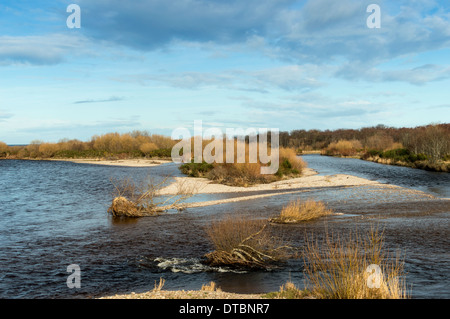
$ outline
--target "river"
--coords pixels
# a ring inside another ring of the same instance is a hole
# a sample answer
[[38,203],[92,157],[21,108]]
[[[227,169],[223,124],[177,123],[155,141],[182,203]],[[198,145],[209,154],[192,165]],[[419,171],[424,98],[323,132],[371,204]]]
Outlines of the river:
[[[370,227],[374,220],[382,222],[388,248],[401,250],[405,258],[406,282],[412,284],[412,298],[450,298],[450,259],[449,202],[443,197],[449,197],[449,173],[433,173],[403,167],[389,166],[358,160],[307,155],[303,157],[310,167],[322,174],[350,174],[419,191],[395,191],[386,193],[369,186],[322,189],[312,189],[305,193],[282,195],[209,207],[191,208],[181,213],[171,213],[163,216],[121,221],[113,220],[107,213],[113,190],[111,179],[130,178],[140,180],[149,175],[161,180],[165,175],[180,176],[176,164],[169,164],[148,168],[132,168],[49,161],[24,161],[8,160],[0,161],[0,241],[0,298],[90,298],[113,294],[151,290],[161,277],[167,281],[163,289],[198,289],[204,284],[214,280],[224,291],[243,293],[258,293],[278,290],[281,285],[290,280],[301,286],[303,282],[302,261],[292,260],[279,269],[270,271],[237,272],[226,268],[205,267],[200,261],[202,256],[213,249],[206,237],[205,229],[211,221],[230,213],[240,213],[263,218],[274,217],[288,201],[299,197],[323,200],[336,211],[343,215],[300,225],[276,226],[278,232],[298,246],[302,246],[305,233],[322,233],[329,228],[343,233],[357,227],[363,229]],[[67,288],[67,265],[78,264],[81,270],[81,289]],[[199,195],[190,200],[209,200],[239,195]]]

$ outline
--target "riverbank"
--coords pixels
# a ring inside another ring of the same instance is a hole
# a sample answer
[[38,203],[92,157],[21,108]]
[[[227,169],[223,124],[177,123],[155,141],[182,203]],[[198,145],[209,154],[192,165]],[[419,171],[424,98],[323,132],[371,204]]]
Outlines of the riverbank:
[[[269,197],[309,192],[313,190],[332,188],[370,186],[377,187],[382,191],[389,191],[393,189],[401,189],[401,187],[392,185],[388,185],[355,176],[343,174],[324,176],[320,175],[312,169],[306,168],[302,177],[282,180],[268,184],[260,184],[247,187],[230,186],[216,183],[206,178],[186,177],[175,177],[174,182],[158,191],[158,195],[167,196],[175,195],[182,189],[191,191],[194,195],[205,194],[234,194],[239,195],[229,198],[216,200],[195,202],[184,203],[182,208],[194,208],[211,206],[265,198]],[[430,196],[428,193],[423,195]]]
[[92,159],[54,159],[54,161],[63,161],[75,163],[80,164],[85,164],[102,165],[111,166],[134,167],[151,167],[160,165],[172,162],[169,160],[164,160],[142,159],[126,159],[114,160]]
[[372,185],[382,185],[378,182],[350,175],[341,174],[326,176],[321,176],[314,170],[306,167],[301,177],[286,179],[266,184],[259,184],[247,187],[231,186],[216,183],[206,178],[188,177],[175,177],[173,183],[163,188],[159,192],[160,195],[172,195],[177,193],[181,187],[189,189],[194,189],[196,194],[234,193],[272,191],[289,190],[322,187],[355,186]]
[[150,159],[142,158],[120,159],[113,159],[91,158],[82,159],[62,158],[57,159],[53,158],[44,158],[34,159],[26,158],[22,159],[18,158],[6,158],[2,160],[18,160],[41,161],[45,161],[68,162],[82,164],[101,165],[110,166],[133,167],[152,167],[173,162],[168,159]]
[[398,161],[388,158],[381,158],[378,156],[373,157],[369,157],[365,158],[360,157],[361,160],[371,161],[372,162],[386,165],[390,165],[408,167],[416,169],[420,169],[435,172],[450,172],[450,162],[434,163],[434,164],[427,161],[419,161],[411,163],[411,162]]
[[239,294],[220,291],[213,291],[191,290],[180,290],[170,291],[163,290],[159,291],[152,291],[141,293],[119,294],[117,295],[102,297],[98,299],[265,299],[263,294]]
[[437,163],[433,163],[429,161],[425,160],[420,160],[412,162],[410,161],[405,161],[392,158],[388,158],[377,156],[371,156],[366,154],[366,153],[348,156],[339,155],[339,154],[334,155],[326,154],[322,153],[321,156],[328,156],[341,158],[358,159],[362,160],[376,163],[380,164],[398,166],[424,170],[434,172],[450,172],[450,161],[444,161]]

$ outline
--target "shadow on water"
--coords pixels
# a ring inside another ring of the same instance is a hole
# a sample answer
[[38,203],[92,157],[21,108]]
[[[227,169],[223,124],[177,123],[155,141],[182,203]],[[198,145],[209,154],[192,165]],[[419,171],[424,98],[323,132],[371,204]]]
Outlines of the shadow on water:
[[[130,168],[41,161],[0,161],[0,208],[0,239],[2,243],[0,250],[0,298],[86,298],[134,291],[139,292],[151,290],[160,277],[166,280],[165,289],[198,289],[204,284],[214,280],[225,291],[244,293],[258,293],[275,291],[289,279],[301,287],[303,283],[302,260],[291,260],[274,271],[237,271],[232,269],[208,267],[201,262],[204,255],[214,249],[206,238],[205,228],[211,221],[230,213],[240,213],[259,218],[274,217],[288,201],[298,198],[312,198],[324,201],[341,215],[299,225],[273,226],[277,233],[301,250],[305,234],[313,233],[319,235],[330,229],[337,232],[346,232],[356,227],[364,231],[377,222],[384,227],[387,246],[392,249],[400,249],[405,257],[408,283],[413,283],[413,298],[450,298],[449,280],[450,266],[448,251],[450,244],[449,206],[448,201],[401,189],[388,191],[375,187],[341,187],[326,189],[310,189],[306,192],[287,194],[209,207],[202,207],[156,217],[123,220],[114,220],[105,212],[111,203],[113,187],[109,179],[129,177],[142,181],[148,174],[160,180],[166,175],[181,176],[176,165],[170,164],[149,168]],[[363,161],[357,161],[356,167],[363,166],[362,171],[338,159],[315,157],[305,157],[309,165],[323,174],[351,174],[373,179],[388,179],[375,163],[376,168],[369,170]],[[78,264],[81,269],[81,289],[68,289],[67,284],[67,265]],[[198,195],[197,200],[219,199],[237,195]],[[394,179],[405,176],[402,168],[400,173],[390,173]],[[445,185],[444,193],[448,192],[445,176],[438,180]],[[420,179],[424,178],[420,171],[414,170]],[[384,181],[397,185],[396,179]],[[413,173],[408,172],[410,180],[415,178]]]

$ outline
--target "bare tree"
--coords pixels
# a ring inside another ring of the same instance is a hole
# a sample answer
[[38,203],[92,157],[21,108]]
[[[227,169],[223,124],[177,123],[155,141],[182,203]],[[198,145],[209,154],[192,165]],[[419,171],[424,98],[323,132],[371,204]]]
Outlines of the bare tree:
[[450,139],[449,133],[447,132],[441,127],[437,125],[430,125],[426,127],[424,137],[424,152],[429,158],[431,162],[435,163],[442,159],[444,155],[448,154],[450,152],[449,148],[450,148],[449,138]]

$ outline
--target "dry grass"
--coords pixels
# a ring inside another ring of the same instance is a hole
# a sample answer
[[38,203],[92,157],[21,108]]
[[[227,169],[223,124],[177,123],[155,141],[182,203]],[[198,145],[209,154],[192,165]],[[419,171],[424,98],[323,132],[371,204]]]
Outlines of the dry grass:
[[196,191],[194,186],[187,187],[183,182],[178,186],[178,190],[176,194],[168,196],[160,196],[159,191],[168,184],[170,177],[165,177],[161,182],[156,182],[149,176],[144,183],[138,184],[131,180],[127,179],[120,181],[112,181],[115,188],[113,195],[113,201],[107,212],[114,217],[124,217],[133,218],[158,215],[168,210],[175,209],[180,211],[185,208],[184,201],[193,196]]
[[327,208],[323,202],[319,201],[319,202],[313,200],[301,201],[300,199],[292,201],[286,206],[282,210],[279,217],[270,219],[271,222],[280,223],[298,223],[313,220],[321,217],[330,215],[333,213],[332,210]]
[[215,282],[211,281],[209,284],[203,285],[202,284],[201,291],[211,292],[215,292],[216,291],[220,292],[222,291],[220,287],[217,286]]
[[155,285],[153,290],[151,291],[154,292],[160,292],[163,288],[163,287],[165,284],[165,280],[162,278],[161,277],[159,282],[158,284],[155,280]]
[[357,151],[363,148],[361,142],[357,140],[339,140],[338,142],[334,142],[330,143],[326,150],[326,154],[331,155],[349,156],[354,155],[358,152]]
[[[398,255],[392,256],[384,251],[384,234],[374,227],[367,234],[363,235],[353,232],[345,236],[328,235],[320,245],[317,240],[308,239],[304,251],[306,283],[307,288],[315,297],[327,299],[400,299],[407,298],[406,286],[403,277],[403,264]],[[381,270],[379,274],[371,272],[369,266]]]
[[271,292],[264,295],[263,297],[271,299],[301,299],[310,298],[312,297],[308,291],[304,290],[300,290],[293,282],[289,281],[281,286],[280,285],[280,290],[275,292]]
[[9,151],[9,146],[5,143],[0,141],[0,157],[4,154],[6,155]]
[[[244,143],[236,140],[231,142],[234,146],[234,155],[232,163],[227,162],[226,154],[225,150],[227,145],[227,141],[223,140],[223,153],[219,158],[222,162],[215,162],[211,164],[201,163],[189,163],[185,164],[180,167],[183,173],[195,177],[205,177],[218,183],[233,186],[247,187],[256,184],[267,184],[287,177],[300,176],[307,164],[296,154],[295,149],[287,148],[279,148],[278,171],[274,174],[263,174],[261,169],[265,166],[270,165],[261,163],[259,155],[259,144],[251,146],[247,143]],[[270,155],[272,150],[268,147]],[[205,146],[208,141],[203,141]]]
[[267,229],[268,224],[262,220],[251,219],[241,216],[231,216],[231,215],[220,221],[213,222],[210,227],[206,229],[209,238],[214,245],[215,251],[206,255],[206,263],[215,266],[230,266],[250,268],[268,268],[273,264],[287,258],[287,251],[289,247],[283,244],[281,240],[273,236]]
[[306,164],[301,158],[297,156],[297,152],[294,149],[290,148],[286,148],[280,147],[279,152],[280,163],[282,167],[282,165],[286,160],[289,162],[290,166],[290,174],[301,175],[304,169],[307,165]]

